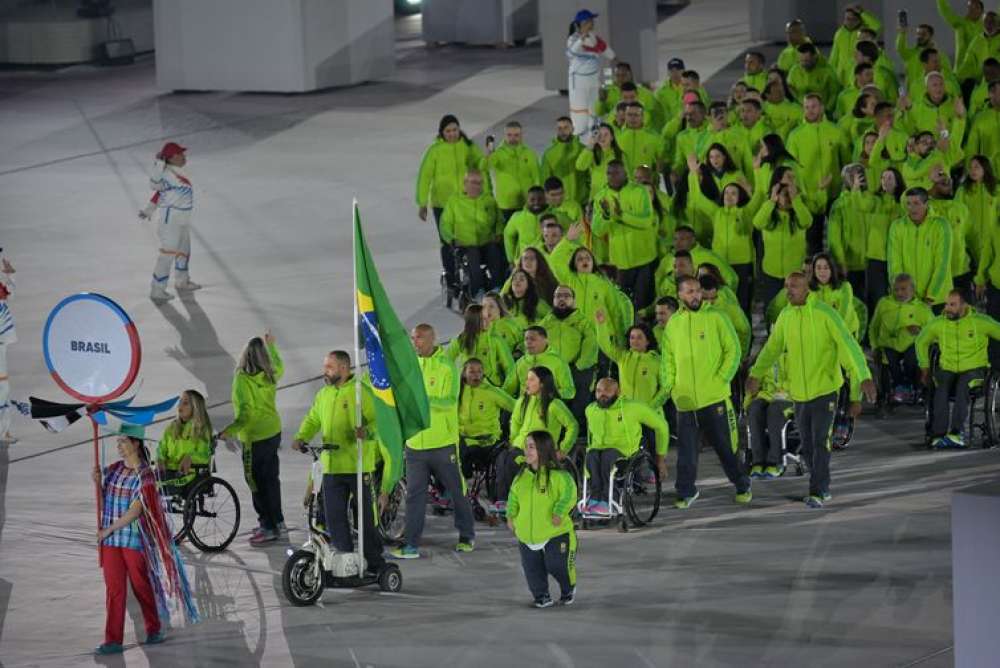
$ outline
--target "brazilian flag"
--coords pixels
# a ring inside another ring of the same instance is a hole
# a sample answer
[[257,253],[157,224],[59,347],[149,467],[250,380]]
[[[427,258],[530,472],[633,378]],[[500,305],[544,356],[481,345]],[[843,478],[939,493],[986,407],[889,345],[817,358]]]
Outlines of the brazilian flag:
[[354,234],[356,297],[361,329],[368,363],[371,386],[373,390],[377,432],[390,457],[390,470],[386,472],[391,482],[398,480],[402,472],[404,442],[430,425],[429,404],[418,360],[407,333],[394,312],[382,285],[362,231],[359,211],[355,202],[354,211]]

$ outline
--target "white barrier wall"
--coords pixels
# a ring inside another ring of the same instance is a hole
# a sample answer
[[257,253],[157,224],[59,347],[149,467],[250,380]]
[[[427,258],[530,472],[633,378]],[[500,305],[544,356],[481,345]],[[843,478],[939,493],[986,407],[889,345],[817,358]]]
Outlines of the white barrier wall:
[[391,75],[395,68],[395,32],[392,0],[154,0],[157,86],[172,90],[218,90],[299,92],[354,84]]
[[952,498],[952,543],[954,651],[956,668],[986,668],[998,665],[1000,654],[1000,580],[996,568],[1000,561],[1000,483],[992,483],[957,491]]

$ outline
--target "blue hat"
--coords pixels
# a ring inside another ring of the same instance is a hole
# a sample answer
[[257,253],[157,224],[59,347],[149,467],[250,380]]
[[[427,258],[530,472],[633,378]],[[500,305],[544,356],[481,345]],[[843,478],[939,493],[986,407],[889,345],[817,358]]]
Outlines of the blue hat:
[[118,431],[114,432],[114,435],[124,436],[140,440],[145,440],[145,430],[143,426],[130,424],[122,422]]
[[591,20],[599,16],[589,10],[585,9],[577,12],[574,19],[574,22],[579,24],[585,21]]

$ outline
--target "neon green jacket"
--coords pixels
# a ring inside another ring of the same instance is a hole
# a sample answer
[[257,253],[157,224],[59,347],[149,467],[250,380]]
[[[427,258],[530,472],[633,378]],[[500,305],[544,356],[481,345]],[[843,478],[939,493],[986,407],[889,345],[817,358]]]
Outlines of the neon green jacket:
[[669,428],[661,409],[654,409],[645,403],[618,397],[614,403],[607,408],[603,408],[595,401],[588,405],[585,412],[588,429],[588,450],[597,450],[613,448],[619,451],[623,457],[630,457],[639,450],[643,426],[653,430],[655,435],[655,450],[658,455],[666,455],[669,445]]
[[[554,538],[567,534],[574,536],[573,522],[569,515],[577,502],[577,487],[572,475],[566,471],[558,468],[549,469],[546,476],[524,466],[512,483],[507,501],[506,516],[513,520],[515,537],[522,543],[533,545],[543,544]],[[552,516],[559,516],[561,520],[559,526],[553,525]]]
[[[462,192],[464,176],[469,169],[482,167],[484,158],[482,153],[476,145],[461,139],[452,143],[437,138],[426,150],[418,171],[416,191],[416,202],[418,206],[429,206],[435,208],[443,208],[451,196]],[[488,190],[489,184],[483,184]]]
[[492,323],[487,331],[504,342],[513,355],[514,350],[523,344],[523,329],[516,318],[509,316],[504,316]]
[[513,214],[504,227],[503,238],[505,253],[508,260],[511,264],[515,264],[525,248],[529,246],[542,245],[543,242],[539,220],[541,214],[537,215],[524,208]]
[[582,274],[574,271],[570,271],[559,277],[560,283],[569,287],[574,291],[577,308],[583,313],[587,320],[592,322],[597,312],[603,309],[611,321],[612,334],[615,340],[621,340],[627,328],[634,321],[634,311],[630,300],[620,300],[618,296],[622,292],[603,275],[594,273]]
[[551,348],[558,355],[573,369],[581,370],[590,368],[597,363],[597,352],[596,333],[592,318],[587,317],[581,310],[577,309],[564,319],[560,319],[553,313],[548,314],[541,322],[541,326],[545,328]]
[[641,353],[612,341],[606,322],[597,324],[598,343],[602,352],[618,366],[621,396],[627,399],[643,402],[655,409],[660,409],[668,397],[659,377],[661,358],[657,352],[651,350]]
[[889,230],[887,250],[888,273],[890,282],[900,273],[910,274],[914,278],[916,296],[935,305],[944,303],[952,286],[951,263],[940,259],[952,257],[952,233],[950,224],[946,220],[928,215],[921,225],[917,225],[904,215],[893,222]]
[[562,227],[565,233],[571,225],[581,221],[583,217],[583,211],[580,205],[575,201],[566,197],[558,207],[549,206],[544,213],[550,213],[556,216],[557,220]]
[[818,185],[824,176],[829,175],[833,178],[826,191],[828,198],[832,198],[841,188],[840,169],[851,160],[851,146],[849,138],[844,130],[826,119],[813,123],[803,121],[788,135],[787,148],[799,164],[801,170],[797,175],[803,177],[797,183],[801,192],[811,193],[822,190]]
[[407,440],[407,447],[416,450],[425,450],[457,445],[459,439],[457,402],[460,385],[459,374],[454,364],[444,353],[439,346],[430,357],[417,357],[423,377],[424,384],[430,407],[430,426]]
[[987,36],[984,31],[980,31],[968,45],[962,60],[957,67],[956,74],[960,80],[971,79],[979,79],[982,75],[983,62],[990,58],[1000,59],[1000,31],[991,36]]
[[[735,290],[738,286],[739,282],[738,276],[727,261],[711,250],[696,243],[689,251],[696,269],[703,264],[712,264],[720,271],[727,286]],[[662,258],[654,275],[654,280],[657,286],[668,274],[672,274],[675,257],[673,253],[669,253]]]
[[874,208],[869,218],[866,248],[866,255],[868,260],[875,260],[886,261],[888,239],[888,233],[891,223],[904,214],[903,208],[899,201],[890,193],[879,192],[875,194],[876,200]]
[[931,345],[936,342],[940,350],[939,365],[941,369],[955,373],[960,373],[989,366],[988,344],[990,339],[1000,341],[1000,323],[986,315],[975,312],[970,306],[964,316],[954,321],[943,315],[933,318],[922,330],[916,341],[916,351],[919,366],[923,369],[930,368],[929,351]]
[[179,433],[175,433],[175,426],[172,422],[164,432],[157,448],[156,457],[157,464],[161,465],[167,470],[177,470],[182,459],[186,456],[190,456],[192,465],[207,465],[211,459],[211,451],[210,434],[206,434],[200,438],[193,437],[193,424],[189,421],[181,426]]
[[[630,183],[617,192],[607,186],[599,191],[594,200],[594,209],[592,223],[593,232],[598,235],[607,235],[609,242],[609,258],[611,263],[621,270],[639,267],[652,262],[657,256],[657,221],[653,213],[649,192],[643,186]],[[607,200],[611,213],[610,217],[606,219],[599,203]],[[620,207],[620,215],[615,212],[614,206],[616,200]]]
[[689,197],[692,204],[701,214],[712,221],[712,251],[730,265],[737,264],[749,264],[754,262],[755,255],[752,238],[753,228],[753,213],[746,207],[722,207],[702,193],[696,177],[692,172],[689,176]]
[[1000,110],[989,107],[976,114],[972,121],[965,149],[965,155],[968,161],[975,155],[979,154],[987,157],[992,165],[1000,164]]
[[494,173],[496,202],[500,208],[506,210],[522,208],[525,204],[528,188],[541,184],[538,156],[532,148],[524,144],[510,145],[502,141],[499,146],[485,160],[486,168]]
[[583,173],[577,170],[576,164],[581,152],[585,150],[578,137],[574,135],[567,143],[554,138],[541,157],[540,176],[541,183],[553,176],[558,177],[562,182],[566,200],[572,201],[582,206],[588,200],[589,186],[589,181]]
[[687,169],[687,157],[693,153],[700,161],[704,159],[711,144],[711,127],[706,120],[700,127],[687,127],[679,132],[674,139],[674,148],[671,166],[672,171],[683,174]]
[[992,194],[981,184],[970,184],[961,185],[954,199],[961,202],[967,207],[971,221],[972,230],[967,239],[968,248],[971,255],[978,260],[981,256],[992,232],[997,226],[997,221],[1000,216],[1000,190],[996,195]]
[[752,330],[750,322],[745,313],[734,297],[732,301],[723,296],[723,291],[729,291],[724,285],[715,302],[710,303],[711,307],[721,312],[727,317],[737,334],[741,348],[741,359],[745,359],[749,355],[752,341]]
[[1000,226],[995,218],[990,229],[982,243],[982,250],[979,256],[975,281],[976,285],[989,285],[1000,290]]
[[460,247],[482,246],[497,240],[503,235],[504,229],[503,219],[495,201],[490,195],[485,192],[476,198],[472,198],[463,193],[457,193],[448,199],[441,218],[441,238],[447,243],[454,243]]
[[792,210],[794,214],[794,221],[788,212],[776,209],[775,203],[768,199],[761,207],[754,218],[753,225],[762,231],[764,254],[762,262],[763,272],[769,276],[783,279],[790,273],[800,269],[806,255],[806,231],[812,223],[813,218],[800,192],[792,201]]
[[850,191],[845,190],[837,198],[832,205],[828,218],[828,246],[837,264],[849,271],[865,270],[868,254],[867,248],[868,232],[871,216],[877,205],[876,197],[871,192],[858,190]]
[[660,136],[645,128],[637,129],[625,128],[617,133],[616,139],[623,153],[627,174],[631,177],[634,173],[635,168],[641,165],[647,165],[657,172],[663,159],[663,142]]
[[469,446],[491,446],[499,442],[502,437],[501,413],[513,411],[515,400],[501,389],[484,380],[478,387],[463,384],[460,390],[458,419],[460,436]]
[[741,346],[735,330],[727,317],[714,308],[701,308],[697,311],[692,311],[683,306],[672,316],[666,326],[660,373],[660,385],[680,411],[694,411],[728,399],[732,396],[730,384],[740,365]]
[[907,328],[914,325],[922,328],[935,317],[927,304],[916,298],[902,303],[890,294],[881,298],[876,306],[869,329],[869,339],[873,348],[888,348],[902,353],[915,343],[917,335],[911,334]]
[[788,394],[794,402],[806,402],[821,396],[839,391],[844,382],[841,368],[846,369],[856,385],[872,377],[859,344],[850,333],[840,315],[821,300],[811,299],[802,306],[789,305],[783,309],[756,361],[750,372],[751,376],[760,379],[772,368],[782,354],[787,355]]
[[938,126],[941,121],[950,132],[951,136],[955,138],[952,143],[959,144],[965,128],[965,119],[956,115],[954,98],[947,93],[939,104],[935,104],[925,94],[922,98],[915,100],[911,108],[904,113],[901,119],[901,129],[911,135],[925,131],[933,133],[936,139],[938,135]]
[[939,14],[955,30],[955,67],[959,66],[963,60],[970,44],[982,30],[982,20],[973,21],[955,12],[951,6],[951,0],[937,0],[937,6]]
[[750,133],[741,125],[731,125],[722,129],[710,131],[709,146],[713,143],[718,143],[724,146],[729,153],[740,173],[749,181],[753,179],[753,154],[751,150]]
[[551,435],[559,450],[567,454],[574,446],[578,433],[579,427],[571,412],[564,402],[557,398],[550,403],[546,419],[542,418],[539,397],[523,395],[517,399],[511,412],[510,441],[512,447],[523,450],[526,437],[533,431],[546,431]]
[[[300,423],[295,439],[308,443],[319,432],[322,444],[337,446],[335,450],[322,452],[320,457],[324,474],[356,474],[357,462],[356,437],[354,431],[356,423],[356,397],[355,378],[352,374],[340,387],[326,385],[315,395],[311,408]],[[362,422],[367,434],[363,447],[363,472],[374,471],[379,455],[379,445],[376,433],[373,398],[370,387],[366,380],[362,385]]]
[[234,421],[223,430],[224,436],[237,437],[245,446],[272,437],[281,432],[281,420],[275,404],[276,384],[283,376],[284,366],[276,345],[270,343],[267,348],[274,373],[274,383],[270,382],[262,372],[254,375],[248,375],[239,371],[235,375],[232,386],[232,401],[234,409]]
[[508,376],[513,373],[515,364],[511,349],[501,336],[488,331],[478,334],[473,349],[470,353],[463,343],[464,334],[454,337],[444,350],[444,354],[453,362],[458,369],[462,368],[467,360],[471,358],[478,358],[483,364],[485,378],[491,383],[502,387]]
[[935,147],[926,157],[920,157],[915,153],[908,154],[907,159],[898,166],[907,188],[916,187],[922,187],[929,190],[932,186],[931,171],[936,165],[946,172],[949,171],[951,165],[961,162],[962,150],[956,142],[949,146],[949,150],[946,154]]
[[534,367],[541,366],[550,370],[553,374],[557,390],[561,398],[569,402],[575,395],[575,387],[571,371],[567,363],[550,346],[544,351],[536,355],[527,353],[517,360],[515,367],[515,373],[508,376],[503,389],[509,394],[516,397],[520,394],[529,370]]
[[941,199],[931,198],[929,215],[945,219],[950,223],[952,232],[951,272],[953,277],[960,276],[969,272],[971,267],[970,258],[967,247],[967,240],[972,234],[972,221],[968,209],[962,202],[952,199]]

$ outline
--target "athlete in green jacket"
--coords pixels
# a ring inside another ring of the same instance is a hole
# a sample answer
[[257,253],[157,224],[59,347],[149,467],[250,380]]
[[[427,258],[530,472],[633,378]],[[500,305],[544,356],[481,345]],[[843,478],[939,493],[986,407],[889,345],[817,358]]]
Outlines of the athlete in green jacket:
[[498,206],[505,212],[512,212],[520,209],[525,205],[529,188],[540,185],[541,181],[538,156],[532,148],[523,143],[523,135],[521,125],[514,120],[506,124],[504,141],[494,150],[487,148],[488,153],[484,162],[486,169],[492,173],[495,184],[495,195]]
[[975,155],[982,155],[988,158],[995,169],[1000,163],[1000,83],[993,81],[989,87],[989,106],[976,114],[972,120],[965,148],[965,154],[969,163]]
[[[806,95],[803,104],[804,121],[789,133],[786,144],[788,150],[800,165],[803,181],[800,185],[804,192],[811,193],[821,190],[825,190],[830,201],[838,191],[841,185],[840,178],[840,169],[850,161],[851,153],[850,141],[845,131],[824,118],[824,106],[821,99],[814,95]],[[822,184],[826,176],[832,177],[825,189]]]
[[519,396],[522,392],[526,378],[531,368],[542,366],[548,369],[553,373],[559,397],[567,401],[572,400],[575,395],[575,388],[571,371],[568,365],[559,354],[549,348],[548,333],[542,326],[535,325],[527,327],[524,331],[524,342],[525,354],[516,361],[514,373],[507,377],[504,388],[512,396]]
[[696,485],[698,452],[702,435],[712,444],[728,478],[736,488],[735,502],[746,505],[751,501],[750,480],[737,457],[736,418],[730,399],[731,383],[739,368],[741,349],[737,334],[726,316],[713,308],[703,306],[701,286],[697,278],[685,277],[679,280],[678,297],[683,307],[669,319],[665,330],[660,379],[660,384],[673,400],[677,410],[678,453],[675,508],[687,509],[699,496]]
[[554,605],[549,592],[548,579],[551,575],[560,585],[560,605],[571,605],[575,599],[576,571],[576,536],[570,514],[576,502],[577,494],[576,485],[572,475],[560,467],[551,437],[543,432],[536,432],[528,438],[525,455],[525,464],[511,487],[506,509],[508,526],[518,539],[522,565],[536,608],[545,608]]
[[510,413],[514,405],[514,399],[484,378],[483,364],[477,359],[472,357],[463,365],[459,398],[459,414],[460,454],[462,473],[466,480],[471,480],[477,467],[481,471],[486,471],[489,466],[494,447],[501,443],[502,435],[501,417],[503,413]]
[[889,371],[892,385],[892,400],[896,403],[902,403],[912,395],[919,379],[915,342],[920,332],[934,317],[929,306],[915,297],[912,279],[906,274],[900,274],[894,281],[893,294],[882,297],[877,304],[869,328],[869,340],[873,349],[880,350]]
[[647,328],[642,325],[632,325],[628,330],[628,346],[624,347],[612,340],[607,315],[602,311],[598,311],[595,317],[597,328],[597,341],[602,352],[617,365],[622,396],[629,400],[642,402],[657,410],[662,409],[667,397],[659,376],[661,359],[655,348],[656,341]]
[[904,195],[907,214],[892,223],[889,230],[887,249],[888,272],[890,280],[900,273],[908,273],[914,280],[917,296],[933,307],[944,303],[952,286],[951,264],[949,260],[952,256],[952,232],[949,223],[943,219],[930,216],[928,192],[921,188],[910,188]]
[[[788,394],[795,404],[796,423],[802,438],[802,453],[811,460],[809,494],[804,501],[810,507],[820,507],[830,498],[829,487],[830,434],[837,405],[837,396],[844,381],[841,369],[847,369],[853,382],[860,383],[860,390],[874,403],[876,392],[863,352],[837,312],[821,300],[809,298],[809,285],[803,273],[794,272],[785,280],[789,304],[780,314],[750,373],[747,383],[747,394],[752,397],[760,391],[761,378],[770,371],[781,355],[785,355]],[[854,402],[849,412],[856,417],[860,412],[860,403]]]
[[867,28],[878,34],[881,29],[881,21],[873,14],[865,10],[859,5],[852,5],[845,8],[842,25],[835,32],[829,59],[830,64],[836,71],[840,82],[844,85],[849,84],[855,62],[854,57],[855,46],[858,41],[858,32],[862,27]]
[[576,169],[577,160],[584,147],[579,138],[574,133],[571,118],[561,115],[556,122],[556,135],[542,154],[540,169],[540,178],[543,183],[553,176],[559,178],[562,182],[566,198],[582,206],[587,202],[589,190],[589,181],[584,174]]
[[[961,290],[952,290],[948,295],[943,314],[933,319],[922,330],[916,341],[916,352],[923,382],[928,385],[931,373],[929,354],[931,345],[937,343],[940,353],[937,365],[933,371],[934,393],[931,429],[932,445],[938,448],[963,447],[969,403],[969,391],[972,385],[982,383],[989,366],[989,340],[1000,341],[1000,323],[988,316],[977,313],[969,306]],[[949,398],[955,396],[949,421]]]
[[504,250],[507,260],[513,266],[517,261],[526,247],[543,243],[540,222],[541,216],[546,211],[545,192],[541,186],[533,186],[528,190],[527,201],[524,208],[510,216],[504,228],[503,235]]
[[195,475],[192,468],[207,466],[211,460],[213,449],[211,423],[206,409],[204,396],[196,390],[187,390],[182,392],[177,404],[177,417],[164,431],[156,451],[156,463],[160,481],[167,484],[182,486],[192,481]]
[[490,194],[483,191],[482,176],[478,170],[471,170],[466,173],[463,192],[454,194],[448,199],[441,217],[441,238],[447,243],[453,243],[461,247],[478,247],[497,242],[503,237],[504,222],[496,202]]
[[974,0],[966,4],[967,11],[964,16],[956,13],[951,6],[952,0],[937,0],[937,8],[940,15],[955,31],[955,57],[954,62],[956,67],[961,64],[971,43],[982,30],[982,18],[984,9],[983,2]]

